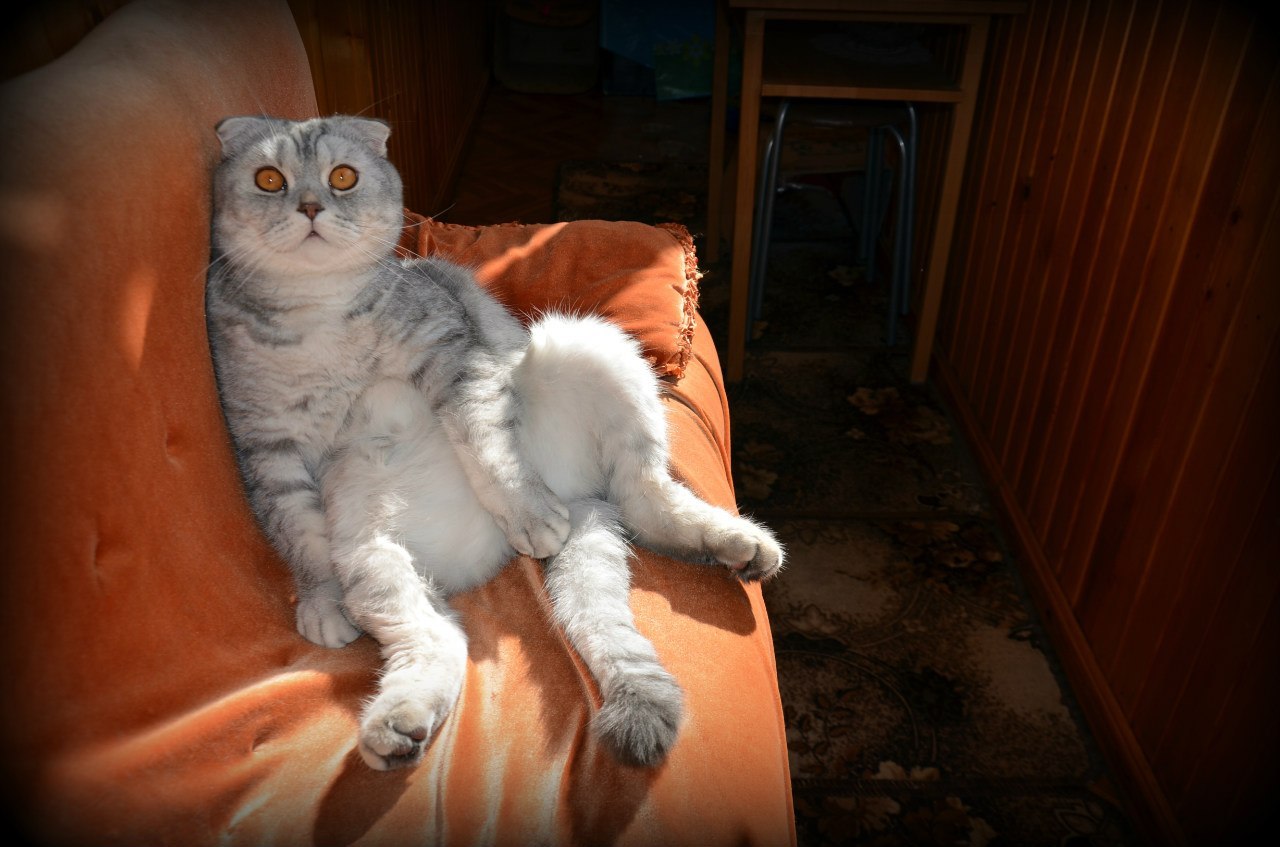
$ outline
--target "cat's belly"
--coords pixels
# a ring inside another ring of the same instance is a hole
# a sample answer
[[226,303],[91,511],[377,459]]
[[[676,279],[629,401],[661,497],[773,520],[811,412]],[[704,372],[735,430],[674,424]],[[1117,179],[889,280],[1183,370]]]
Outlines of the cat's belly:
[[[362,402],[368,418],[353,425],[347,447],[341,459],[343,484],[364,488],[364,502],[376,504],[368,519],[382,523],[387,534],[410,550],[419,573],[430,578],[443,593],[451,594],[473,588],[493,578],[514,553],[493,517],[481,506],[447,437],[425,401],[410,386],[400,383],[383,383],[370,390]],[[326,509],[335,506],[327,497]]]

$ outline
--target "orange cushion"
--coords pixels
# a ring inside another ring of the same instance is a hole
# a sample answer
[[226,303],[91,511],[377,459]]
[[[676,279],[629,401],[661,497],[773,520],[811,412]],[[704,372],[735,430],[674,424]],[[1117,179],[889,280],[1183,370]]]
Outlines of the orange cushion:
[[400,250],[407,255],[442,255],[470,268],[508,308],[527,316],[549,308],[568,312],[589,311],[604,315],[627,328],[640,343],[650,361],[661,376],[681,378],[692,352],[699,275],[691,237],[683,227],[673,224],[655,227],[633,222],[586,221],[536,225],[508,224],[481,228],[440,223],[408,211]]
[[[388,773],[371,772],[353,751],[360,703],[371,691],[380,660],[367,637],[340,651],[315,647],[294,632],[291,577],[251,519],[217,400],[204,323],[203,284],[209,254],[208,173],[219,152],[212,126],[225,115],[260,112],[301,118],[315,113],[307,61],[286,3],[245,0],[203,4],[133,0],[58,61],[0,88],[0,220],[4,503],[6,550],[0,606],[7,637],[0,651],[0,772],[5,780],[5,824],[41,844],[461,843],[784,844],[793,838],[784,737],[768,626],[758,588],[742,586],[722,572],[639,554],[632,597],[639,624],[687,692],[688,720],[667,764],[654,772],[620,766],[586,732],[599,695],[545,612],[539,567],[521,557],[491,583],[458,599],[473,650],[462,699],[419,769]],[[714,348],[692,309],[691,257],[674,233],[630,225],[574,225],[518,229],[423,226],[435,248],[470,262],[517,308],[604,308],[640,335],[658,367],[681,378],[667,396],[676,471],[711,501],[731,506],[727,415]]]

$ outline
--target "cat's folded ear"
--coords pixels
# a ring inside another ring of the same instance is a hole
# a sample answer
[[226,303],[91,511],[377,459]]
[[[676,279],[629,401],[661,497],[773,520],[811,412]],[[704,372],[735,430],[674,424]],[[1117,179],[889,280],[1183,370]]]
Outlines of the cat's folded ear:
[[254,142],[271,134],[272,128],[270,119],[258,116],[237,116],[224,118],[216,125],[215,130],[222,144],[222,154],[224,159],[233,156]]
[[385,158],[387,154],[387,140],[391,132],[390,124],[380,119],[372,118],[337,116],[331,119],[340,125],[348,136],[364,144],[377,155]]

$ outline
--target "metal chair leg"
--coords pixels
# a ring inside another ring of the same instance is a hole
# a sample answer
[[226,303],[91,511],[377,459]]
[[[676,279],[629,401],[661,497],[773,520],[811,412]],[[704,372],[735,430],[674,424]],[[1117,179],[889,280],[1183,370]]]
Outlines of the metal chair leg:
[[747,322],[747,337],[750,337],[751,324],[758,317],[759,305],[761,298],[762,279],[761,266],[763,261],[762,252],[762,242],[768,238],[769,225],[765,218],[765,208],[764,195],[768,181],[767,175],[772,153],[773,138],[771,136],[766,140],[761,170],[757,180],[757,195],[754,212],[752,243],[750,262],[749,291]]
[[870,213],[863,221],[867,234],[867,284],[873,284],[876,280],[876,244],[881,226],[881,196],[884,177],[884,143],[880,127],[873,127],[867,134],[867,195],[870,205]]
[[749,288],[749,299],[747,337],[751,335],[751,322],[759,319],[762,312],[763,292],[766,277],[772,219],[786,120],[790,105],[789,101],[782,101],[779,106],[773,132],[766,143],[765,154],[758,185]]
[[918,145],[918,128],[916,110],[913,104],[907,101],[904,105],[907,114],[908,132],[904,164],[906,221],[901,240],[902,260],[904,271],[899,300],[900,314],[905,316],[909,311],[911,283],[913,273],[912,264],[914,252],[914,234]]
[[[874,284],[877,274],[876,249],[882,222],[882,198],[887,169],[884,160],[884,135],[889,134],[897,145],[899,154],[896,172],[887,177],[897,179],[896,224],[892,250],[887,335],[889,345],[896,344],[898,317],[909,311],[913,256],[918,130],[916,108],[909,102],[903,104],[906,112],[906,130],[895,124],[868,127],[866,162],[862,201],[862,218],[857,245],[858,261],[864,266],[867,285]],[[749,338],[753,322],[761,317],[775,201],[784,133],[791,102],[783,100],[780,104],[772,133],[766,140],[757,186],[747,313]]]
[[897,214],[893,245],[887,332],[887,343],[891,346],[896,343],[897,320],[902,307],[907,271],[907,260],[903,253],[903,247],[908,226],[909,203],[908,199],[909,177],[909,166],[907,162],[909,153],[907,140],[896,126],[889,125],[884,128],[893,138],[897,144],[899,152]]

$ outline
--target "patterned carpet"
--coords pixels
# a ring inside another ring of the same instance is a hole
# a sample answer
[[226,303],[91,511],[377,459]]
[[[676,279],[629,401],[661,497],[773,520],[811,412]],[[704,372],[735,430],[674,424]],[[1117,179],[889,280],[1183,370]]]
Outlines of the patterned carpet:
[[[736,487],[742,509],[771,523],[789,548],[789,568],[764,589],[774,634],[788,740],[800,845],[1028,845],[1127,845],[1137,843],[1019,579],[975,466],[936,390],[906,381],[906,348],[884,346],[886,296],[868,283],[851,255],[850,226],[830,193],[799,189],[779,196],[762,318],[749,349],[746,378],[731,391]],[[556,212],[561,220],[597,217],[678,222],[702,232],[705,167],[697,164],[570,162],[561,167]],[[722,344],[727,318],[727,265],[704,268],[702,312]]]

